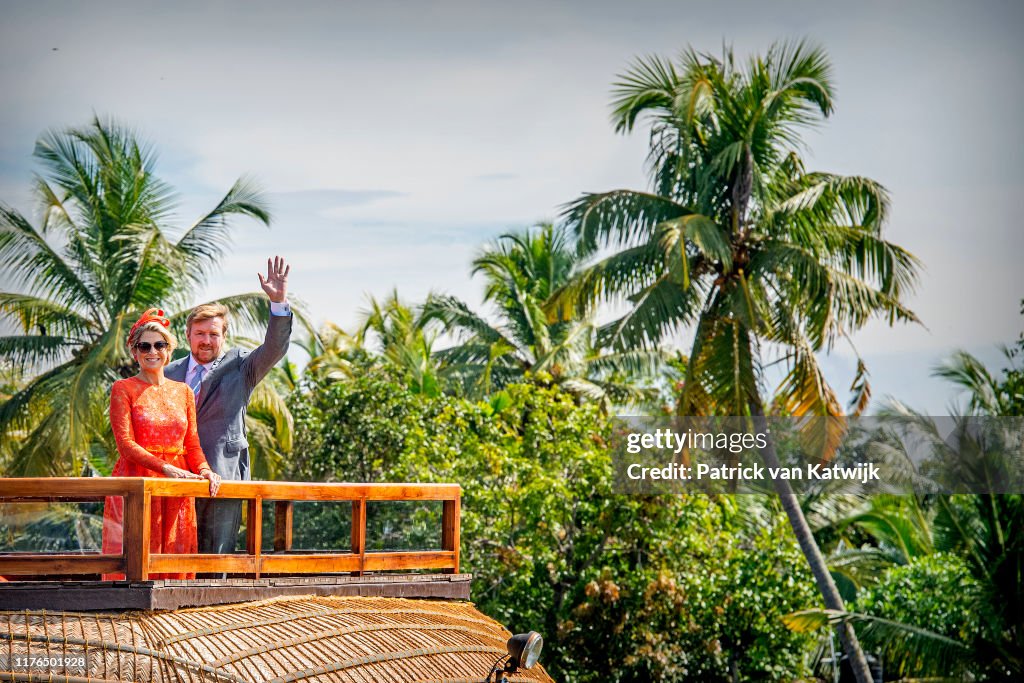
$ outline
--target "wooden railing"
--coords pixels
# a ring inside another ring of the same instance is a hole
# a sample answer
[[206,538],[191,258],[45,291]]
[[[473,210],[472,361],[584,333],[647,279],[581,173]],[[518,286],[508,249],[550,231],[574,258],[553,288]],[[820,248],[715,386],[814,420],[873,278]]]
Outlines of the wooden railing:
[[[211,555],[195,554],[150,554],[150,538],[152,498],[166,496],[209,497],[207,482],[152,478],[27,478],[19,479],[0,479],[0,503],[35,502],[92,502],[111,495],[124,497],[123,553],[119,555],[56,553],[0,553],[0,576],[25,576],[124,573],[129,581],[146,581],[150,573],[183,573],[187,572],[247,574],[259,578],[262,573],[282,575],[429,569],[458,574],[460,535],[460,486],[453,484],[346,484],[224,481],[216,498],[247,500],[245,553]],[[440,550],[366,552],[366,506],[368,501],[443,501]],[[293,501],[352,501],[351,552],[292,552]],[[275,501],[274,553],[262,552],[262,501]]]

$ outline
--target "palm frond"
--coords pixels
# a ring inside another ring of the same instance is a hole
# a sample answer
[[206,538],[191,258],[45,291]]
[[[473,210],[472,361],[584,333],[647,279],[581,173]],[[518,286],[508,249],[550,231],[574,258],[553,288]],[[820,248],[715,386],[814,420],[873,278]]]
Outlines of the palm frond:
[[228,221],[229,217],[238,215],[249,216],[269,226],[271,219],[270,211],[263,191],[252,179],[243,177],[238,179],[213,210],[203,216],[185,232],[175,244],[175,249],[181,256],[186,274],[197,285],[204,285],[206,275],[218,265],[231,245],[231,233]]
[[771,241],[751,259],[751,272],[759,275],[771,271],[779,276],[780,286],[778,290],[794,309],[800,310],[805,322],[806,333],[814,349],[819,349],[851,331],[862,327],[873,316],[882,316],[891,324],[898,322],[919,322],[917,316],[895,295],[889,294],[844,270],[818,258],[809,250],[791,243]]
[[16,321],[21,330],[28,332],[38,332],[42,334],[59,334],[76,338],[79,342],[83,342],[95,334],[97,329],[95,321],[87,318],[63,303],[49,299],[30,295],[6,292],[0,292],[0,312],[5,317]]
[[610,192],[584,195],[563,207],[562,219],[575,236],[580,254],[585,256],[593,254],[603,246],[625,247],[648,241],[658,225],[668,220],[688,215],[695,212],[664,196],[627,190],[616,190]]
[[468,305],[455,297],[442,295],[431,295],[422,306],[422,314],[425,320],[439,320],[446,330],[454,332],[460,332],[475,337],[488,344],[503,343],[511,348],[516,348],[517,344],[510,340],[500,331],[470,309]]
[[677,105],[679,80],[675,69],[670,61],[654,56],[637,59],[634,63],[613,85],[612,120],[618,133],[632,131],[638,116],[653,109],[672,109]]
[[[553,292],[545,303],[549,322],[566,321],[571,319],[588,317],[600,302],[615,300],[643,289],[656,281],[660,273],[661,266],[666,260],[661,246],[655,241],[620,251],[580,271],[570,280]],[[681,276],[675,280],[681,282]]]
[[[708,329],[692,368],[684,377],[684,397],[689,386],[692,391],[699,387],[723,415],[743,415],[751,399],[759,395],[757,380],[761,373],[754,355],[750,331],[737,321],[720,318]],[[686,402],[693,402],[692,396]]]
[[623,350],[630,348],[652,349],[670,332],[695,322],[701,311],[700,306],[706,292],[703,283],[694,283],[691,287],[683,289],[669,277],[663,276],[630,298],[631,309],[621,317],[601,327],[598,332],[598,345]]
[[863,614],[822,609],[812,609],[786,615],[783,620],[790,629],[804,633],[816,631],[828,625],[844,623],[856,624],[858,637],[865,647],[881,654],[886,664],[886,671],[891,671],[902,677],[940,675],[950,675],[962,670],[970,653],[970,648],[964,643],[919,627]]
[[169,245],[158,228],[154,226],[133,226],[126,226],[110,241],[117,245],[117,253],[109,260],[112,267],[111,290],[108,306],[112,311],[130,309],[144,310],[156,302],[165,302],[168,308],[181,305],[184,301],[168,301],[175,293],[177,277],[181,274],[173,268]]
[[680,283],[685,288],[690,286],[689,262],[691,255],[687,253],[687,245],[693,245],[702,260],[711,264],[720,265],[722,270],[726,272],[732,269],[732,248],[727,235],[719,225],[705,216],[698,214],[693,214],[663,222],[659,226],[660,232],[657,239],[665,256],[667,269],[671,271],[677,262],[681,269]]
[[665,353],[659,350],[650,351],[644,350],[628,350],[630,351],[604,353],[585,359],[589,375],[624,375],[632,377],[656,377],[665,369]]
[[858,417],[862,415],[870,403],[871,395],[871,389],[868,377],[869,374],[866,365],[862,358],[858,357],[857,368],[853,379],[851,383],[850,390],[852,394],[848,407],[849,412],[852,417]]
[[0,204],[0,271],[6,274],[28,294],[52,293],[70,306],[77,307],[86,307],[95,314],[97,318],[101,318],[92,290],[79,276],[75,269],[61,257],[29,223],[25,218],[9,207]]
[[807,103],[814,106],[823,118],[832,114],[834,106],[834,93],[831,85],[833,78],[830,60],[823,48],[811,44],[805,40],[783,42],[772,47],[769,51],[767,61],[769,65],[770,83],[774,96],[771,101],[784,100],[775,106],[781,108],[786,100],[797,100],[800,104]]
[[974,414],[997,415],[1004,414],[999,399],[999,385],[997,381],[977,358],[963,350],[958,350],[933,369],[933,374],[952,383],[963,391],[968,392],[968,409]]
[[843,583],[847,586],[847,590],[842,591],[844,598],[852,600],[856,598],[858,590],[877,581],[879,574],[894,563],[894,559],[891,553],[879,548],[850,548],[844,547],[829,555],[827,559],[830,572],[837,581]]
[[44,366],[67,357],[69,350],[73,345],[75,341],[62,336],[46,335],[12,336],[0,337],[0,355],[10,360],[20,367],[31,367]]
[[270,382],[266,380],[257,384],[252,393],[247,411],[255,418],[263,421],[272,427],[272,441],[282,453],[289,453],[292,448],[294,425],[294,420],[283,395],[272,386]]

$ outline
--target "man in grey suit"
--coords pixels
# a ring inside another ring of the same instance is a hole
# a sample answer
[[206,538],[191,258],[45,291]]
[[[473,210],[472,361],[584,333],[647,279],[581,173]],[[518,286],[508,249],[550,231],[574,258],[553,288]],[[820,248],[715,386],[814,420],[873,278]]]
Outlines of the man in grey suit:
[[[259,275],[260,283],[270,301],[271,315],[263,344],[251,351],[235,348],[224,351],[223,344],[229,322],[227,308],[216,302],[195,307],[186,320],[186,334],[191,352],[189,356],[169,364],[164,371],[167,378],[188,383],[196,394],[198,436],[210,467],[225,480],[250,480],[251,473],[244,421],[248,401],[254,388],[287,352],[293,317],[287,302],[287,279],[290,269],[280,257],[268,260],[268,276]],[[196,499],[199,553],[233,553],[241,521],[241,500]]]

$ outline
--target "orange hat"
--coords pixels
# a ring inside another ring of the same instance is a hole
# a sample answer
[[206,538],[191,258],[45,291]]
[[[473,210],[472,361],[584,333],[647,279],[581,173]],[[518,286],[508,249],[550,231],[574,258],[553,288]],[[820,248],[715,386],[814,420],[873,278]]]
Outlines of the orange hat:
[[130,346],[130,341],[136,330],[140,327],[150,322],[155,322],[165,327],[169,327],[170,321],[165,317],[162,309],[150,308],[145,312],[131,328],[126,339],[126,345]]

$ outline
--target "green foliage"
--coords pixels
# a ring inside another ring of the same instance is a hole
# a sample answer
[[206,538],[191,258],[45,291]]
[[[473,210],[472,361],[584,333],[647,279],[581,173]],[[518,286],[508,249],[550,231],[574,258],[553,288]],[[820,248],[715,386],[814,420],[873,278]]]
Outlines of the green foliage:
[[[621,680],[702,681],[788,680],[805,673],[804,656],[813,641],[811,636],[780,629],[782,616],[816,602],[812,578],[800,565],[801,555],[781,519],[775,516],[769,526],[750,527],[732,511],[736,501],[697,497],[650,500],[646,513],[661,524],[642,531],[658,535],[651,539],[649,566],[623,566],[616,572],[609,568],[585,586],[583,600],[571,613],[569,647],[595,665],[609,657],[622,659]],[[608,641],[608,632],[622,635]]]
[[406,438],[410,428],[427,428],[425,412],[428,406],[438,404],[408,390],[400,376],[394,369],[364,361],[352,381],[338,382],[307,377],[301,386],[302,392],[293,396],[290,407],[297,426],[295,438],[295,455],[289,466],[289,477],[297,481],[384,481],[385,474],[393,469],[399,455],[405,451]]
[[34,553],[45,552],[99,552],[101,545],[103,503],[98,502],[76,504],[64,503],[13,503],[0,505],[0,551],[7,552],[17,551]]
[[1024,494],[976,494],[937,497],[934,523],[937,546],[961,557],[979,588],[970,594],[973,598],[972,611],[980,617],[981,627],[969,643],[971,647],[970,661],[974,670],[999,680],[1000,675],[1024,675],[1024,600],[1024,536],[1019,531],[1024,528]]
[[[872,543],[831,558],[871,559],[876,564],[886,556],[904,566],[888,567],[879,582],[861,581],[856,613],[815,614],[830,621],[847,620],[857,623],[865,644],[885,653],[888,669],[915,676],[959,673],[977,680],[1014,680],[1024,673],[1024,557],[1024,497],[1020,494],[987,494],[923,495],[872,498],[869,502],[840,497],[820,501],[831,506],[831,533],[842,533],[843,524],[867,534]],[[1012,363],[1001,381],[973,356],[959,351],[935,369],[935,374],[950,381],[966,393],[965,415],[951,416],[955,429],[939,429],[935,421],[894,400],[882,414],[912,436],[919,449],[926,446],[952,473],[949,486],[966,483],[976,490],[984,489],[994,473],[1014,491],[1024,479],[1020,466],[1020,423],[1013,415],[1018,369]],[[894,441],[893,453],[901,452]]]
[[[537,629],[546,637],[544,664],[559,681],[683,679],[727,680],[733,665],[740,680],[787,680],[801,670],[808,637],[792,633],[782,625],[781,615],[815,604],[807,575],[792,568],[800,552],[774,512],[768,527],[749,525],[734,499],[613,496],[608,424],[595,404],[579,405],[570,393],[538,383],[512,384],[488,403],[415,393],[394,368],[366,362],[347,382],[311,382],[292,398],[292,412],[296,420],[296,457],[287,476],[292,479],[359,481],[442,481],[462,484],[462,568],[474,576],[472,594],[479,607],[514,631]],[[342,511],[303,515],[296,509],[296,533],[324,547],[345,547],[349,522]],[[383,514],[378,529],[402,529],[408,538],[401,547],[437,547],[440,518],[418,509],[412,517]]]
[[438,396],[444,387],[445,381],[438,362],[434,357],[433,345],[437,335],[436,325],[431,325],[430,316],[425,313],[418,313],[400,301],[396,290],[382,303],[371,297],[369,310],[365,312],[363,324],[357,339],[364,343],[368,336],[376,337],[382,358],[402,374],[410,388],[416,393],[432,396]]
[[[852,610],[921,628],[963,643],[972,643],[980,634],[982,616],[977,608],[982,587],[972,576],[966,563],[959,556],[943,553],[912,558],[908,564],[887,569],[876,584],[860,592]],[[882,653],[888,671],[903,675],[942,674],[951,672],[933,669],[927,661],[917,661],[908,655],[908,649],[885,648]]]
[[[1024,366],[1019,365],[1024,356],[1024,332],[1022,332],[1014,346],[1007,348],[1006,356],[1010,364],[1004,371],[1003,379],[999,384],[999,392],[1004,397],[1003,415],[1024,416]],[[1021,313],[1024,314],[1024,301],[1022,301]]]

